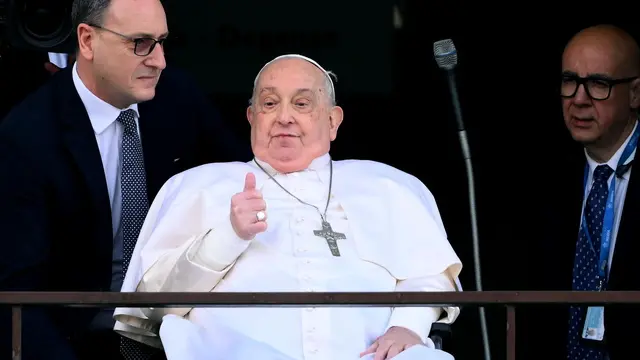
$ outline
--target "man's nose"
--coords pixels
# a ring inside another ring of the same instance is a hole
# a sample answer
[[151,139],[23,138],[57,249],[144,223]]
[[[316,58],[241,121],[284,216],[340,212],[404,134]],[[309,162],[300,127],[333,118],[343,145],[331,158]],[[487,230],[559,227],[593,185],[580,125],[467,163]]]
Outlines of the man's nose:
[[157,44],[154,48],[152,52],[148,55],[145,62],[148,66],[156,68],[163,71],[166,67],[166,58],[165,60],[163,45]]
[[279,109],[277,120],[282,124],[290,124],[294,122],[294,119],[290,110],[288,106],[281,106]]
[[587,92],[585,84],[578,84],[578,87],[575,94],[573,101],[577,104],[581,104],[585,105],[590,104],[592,100]]

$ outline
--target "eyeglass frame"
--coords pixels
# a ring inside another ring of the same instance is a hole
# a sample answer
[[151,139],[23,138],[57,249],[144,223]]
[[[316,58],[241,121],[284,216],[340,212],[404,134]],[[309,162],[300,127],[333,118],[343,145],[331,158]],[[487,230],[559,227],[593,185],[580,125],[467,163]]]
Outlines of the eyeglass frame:
[[[593,74],[586,77],[582,77],[577,75],[578,74],[564,72],[562,75],[563,84],[565,79],[569,79],[576,82],[575,91],[570,95],[561,95],[562,98],[573,98],[576,94],[581,85],[583,86],[587,95],[592,99],[598,101],[602,101],[606,100],[610,98],[613,87],[620,84],[628,83],[635,80],[639,78],[640,76],[629,77],[613,79],[606,75],[598,74]],[[606,97],[602,98],[596,98],[592,96],[586,84],[586,83],[590,81],[602,82],[608,86],[608,92]]]
[[[150,55],[158,43],[162,48],[164,41],[167,39],[165,38],[156,39],[150,36],[145,36],[135,37],[126,35],[112,30],[99,25],[88,23],[87,25],[113,34],[118,36],[134,44],[134,54],[142,57]],[[138,45],[143,41],[153,41],[153,44],[149,47],[149,51],[145,54],[138,54]]]

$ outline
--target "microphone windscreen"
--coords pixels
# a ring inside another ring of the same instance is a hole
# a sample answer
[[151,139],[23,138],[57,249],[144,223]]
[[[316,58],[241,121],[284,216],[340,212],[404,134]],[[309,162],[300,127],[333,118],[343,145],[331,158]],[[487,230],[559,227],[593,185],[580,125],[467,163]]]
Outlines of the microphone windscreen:
[[454,44],[451,39],[443,39],[435,42],[433,46],[435,59],[439,67],[445,70],[450,70],[454,68],[457,64],[457,52]]

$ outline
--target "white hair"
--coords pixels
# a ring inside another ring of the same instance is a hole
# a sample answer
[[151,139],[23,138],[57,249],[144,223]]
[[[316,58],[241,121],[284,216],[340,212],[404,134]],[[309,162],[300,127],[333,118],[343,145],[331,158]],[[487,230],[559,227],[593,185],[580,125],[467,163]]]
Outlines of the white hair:
[[328,71],[323,68],[315,61],[305,56],[296,54],[288,54],[279,56],[268,62],[262,67],[255,78],[252,92],[252,96],[249,100],[249,104],[252,105],[254,104],[254,100],[256,96],[258,82],[261,75],[266,68],[271,64],[278,60],[291,58],[295,58],[304,60],[312,64],[322,71],[325,76],[325,84],[324,86],[326,94],[330,104],[333,106],[337,105],[336,99],[334,83],[332,77],[337,81],[337,77],[335,73]]

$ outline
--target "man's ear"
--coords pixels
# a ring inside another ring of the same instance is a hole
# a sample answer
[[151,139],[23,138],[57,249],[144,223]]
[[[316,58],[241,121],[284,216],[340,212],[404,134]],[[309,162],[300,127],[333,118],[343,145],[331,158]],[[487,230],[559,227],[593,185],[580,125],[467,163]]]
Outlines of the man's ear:
[[630,107],[634,109],[640,109],[640,79],[636,79],[630,83]]
[[77,30],[78,47],[77,54],[78,57],[82,57],[88,60],[92,60],[94,55],[94,46],[93,41],[96,35],[95,29],[86,24],[79,24]]
[[253,109],[252,105],[249,105],[246,111],[246,115],[247,119],[251,125],[253,123],[254,115]]
[[333,142],[336,138],[338,129],[341,124],[343,119],[344,113],[342,108],[338,106],[334,106],[330,112],[329,116],[330,126],[330,138]]

